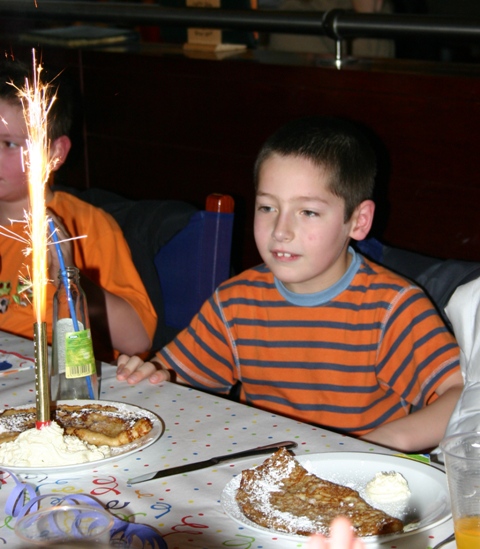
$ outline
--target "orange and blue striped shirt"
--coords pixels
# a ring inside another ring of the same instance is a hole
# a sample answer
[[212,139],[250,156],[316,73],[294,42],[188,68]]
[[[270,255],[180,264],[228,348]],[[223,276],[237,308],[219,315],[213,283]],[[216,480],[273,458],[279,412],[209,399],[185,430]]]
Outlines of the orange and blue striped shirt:
[[178,380],[200,389],[226,395],[237,381],[241,382],[241,401],[259,408],[354,435],[362,435],[385,423],[402,417],[433,402],[437,397],[435,390],[454,372],[460,371],[458,345],[427,297],[417,286],[350,250],[354,258],[347,272],[333,287],[314,295],[301,295],[288,292],[265,265],[250,269],[220,285],[186,329],[156,355],[163,364],[176,372]]

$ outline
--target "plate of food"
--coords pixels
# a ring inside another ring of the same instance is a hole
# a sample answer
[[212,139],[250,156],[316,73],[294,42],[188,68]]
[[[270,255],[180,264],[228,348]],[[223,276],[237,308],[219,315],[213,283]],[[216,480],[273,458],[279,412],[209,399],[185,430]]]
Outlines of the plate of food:
[[0,467],[16,473],[32,473],[67,472],[102,466],[125,457],[133,453],[146,448],[160,438],[164,431],[164,423],[161,418],[149,410],[133,405],[120,402],[100,400],[64,400],[51,405],[51,425],[40,429],[35,429],[36,413],[35,405],[27,405],[9,408],[0,413]]
[[221,501],[224,511],[234,520],[253,529],[299,541],[316,531],[328,534],[328,527],[333,517],[340,514],[349,516],[356,532],[366,543],[381,543],[421,532],[447,521],[451,516],[450,502],[445,473],[431,465],[401,456],[366,453],[338,452],[296,456],[282,448],[258,466],[243,471],[229,482],[222,492]]

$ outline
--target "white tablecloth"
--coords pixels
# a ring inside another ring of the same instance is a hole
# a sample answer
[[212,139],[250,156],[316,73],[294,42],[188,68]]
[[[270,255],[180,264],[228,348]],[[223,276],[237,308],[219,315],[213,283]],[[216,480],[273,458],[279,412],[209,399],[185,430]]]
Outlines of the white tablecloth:
[[[171,549],[186,549],[193,548],[212,549],[234,547],[239,549],[302,548],[304,543],[285,539],[280,536],[265,534],[238,523],[225,514],[220,503],[220,496],[226,484],[245,468],[261,463],[266,456],[240,459],[198,471],[133,485],[127,483],[128,479],[144,473],[279,441],[290,440],[297,442],[296,455],[338,451],[390,453],[389,451],[364,442],[171,383],[154,386],[146,382],[133,387],[115,380],[115,367],[103,364],[100,399],[124,402],[147,408],[161,417],[165,424],[165,431],[158,441],[146,449],[104,466],[86,466],[84,470],[68,474],[60,472],[21,477],[37,487],[38,494],[54,493],[59,496],[81,492],[95,496],[113,513],[126,520],[150,525],[158,529]],[[32,342],[0,333],[0,368],[1,408],[35,402],[35,395]],[[431,530],[381,545],[383,549],[428,549],[454,531],[450,520]],[[13,532],[14,519],[2,513],[0,524],[0,543],[12,548],[22,545]],[[0,511],[4,509],[13,481],[6,476],[0,490]]]

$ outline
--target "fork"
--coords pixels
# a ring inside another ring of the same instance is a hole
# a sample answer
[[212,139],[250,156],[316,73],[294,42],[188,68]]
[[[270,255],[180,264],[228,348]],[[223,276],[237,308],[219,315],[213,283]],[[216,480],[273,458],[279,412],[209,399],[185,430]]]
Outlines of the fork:
[[441,541],[432,548],[435,549],[439,549],[448,543],[449,543],[455,540],[455,536],[456,535],[452,534],[450,536],[445,539]]

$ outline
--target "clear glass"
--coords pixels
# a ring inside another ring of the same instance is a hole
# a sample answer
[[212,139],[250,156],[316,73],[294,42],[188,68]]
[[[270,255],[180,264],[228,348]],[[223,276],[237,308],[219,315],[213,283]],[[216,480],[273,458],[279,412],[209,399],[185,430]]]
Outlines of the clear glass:
[[480,545],[480,433],[475,431],[470,433],[462,433],[448,437],[441,442],[440,447],[444,454],[445,464],[453,516],[456,544],[458,549],[478,549]]
[[52,400],[93,399],[98,398],[98,383],[89,324],[88,311],[85,294],[80,286],[79,271],[76,267],[67,267],[65,273],[59,272],[59,285],[53,299],[53,335],[51,388]]
[[15,522],[15,534],[29,544],[48,546],[62,542],[66,544],[70,543],[73,548],[81,541],[92,544],[100,544],[107,548],[110,540],[110,532],[114,524],[114,516],[103,509],[86,505],[62,505],[60,506],[47,508],[25,515]]

